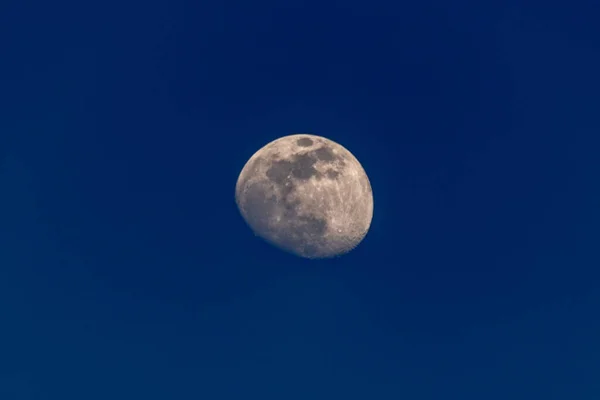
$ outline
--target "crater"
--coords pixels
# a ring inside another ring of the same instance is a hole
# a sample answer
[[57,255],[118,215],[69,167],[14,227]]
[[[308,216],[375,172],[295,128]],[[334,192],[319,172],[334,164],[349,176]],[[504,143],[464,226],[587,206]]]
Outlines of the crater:
[[297,145],[303,147],[308,147],[312,146],[314,142],[309,138],[301,138],[296,141]]

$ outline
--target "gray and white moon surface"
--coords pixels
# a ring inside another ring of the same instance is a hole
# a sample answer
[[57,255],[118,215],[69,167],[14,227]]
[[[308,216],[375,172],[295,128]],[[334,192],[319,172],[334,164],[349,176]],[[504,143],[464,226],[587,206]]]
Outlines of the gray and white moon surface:
[[364,239],[370,227],[373,214],[373,195],[369,180],[359,161],[344,146],[323,137],[309,134],[294,134],[272,141],[256,152],[245,165],[238,178],[235,195],[237,205],[244,219],[257,236],[284,250],[305,258],[327,258],[339,256],[352,250]]

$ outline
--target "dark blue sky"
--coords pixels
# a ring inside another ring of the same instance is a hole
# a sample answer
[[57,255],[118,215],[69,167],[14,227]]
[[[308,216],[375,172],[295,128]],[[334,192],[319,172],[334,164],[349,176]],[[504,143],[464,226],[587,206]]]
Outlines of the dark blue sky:
[[[334,2],[74,1],[49,2],[20,0],[0,5],[0,400],[210,399],[500,399],[600,399],[600,245],[600,77],[600,32],[595,1],[565,3],[504,1]],[[234,206],[234,188],[238,173],[253,152],[277,137],[298,132],[318,133],[342,144],[356,155],[370,176],[375,198],[374,220],[368,237],[354,252],[336,260],[309,262],[278,251],[253,236]]]

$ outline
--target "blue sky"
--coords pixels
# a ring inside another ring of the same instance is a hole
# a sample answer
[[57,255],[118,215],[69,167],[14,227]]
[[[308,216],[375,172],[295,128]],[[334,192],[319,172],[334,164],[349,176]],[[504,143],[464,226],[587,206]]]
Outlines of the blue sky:
[[[600,395],[600,332],[599,181],[600,32],[594,20],[599,8],[590,1],[558,6],[540,2],[304,2],[212,3],[175,0],[142,2],[10,2],[0,8],[1,77],[0,164],[0,399],[8,399],[326,399],[597,399]],[[312,262],[278,251],[252,235],[234,205],[234,187],[243,165],[256,150],[277,137],[298,132],[318,133],[342,144],[357,156],[371,179],[376,204],[371,232],[357,249],[340,259]]]

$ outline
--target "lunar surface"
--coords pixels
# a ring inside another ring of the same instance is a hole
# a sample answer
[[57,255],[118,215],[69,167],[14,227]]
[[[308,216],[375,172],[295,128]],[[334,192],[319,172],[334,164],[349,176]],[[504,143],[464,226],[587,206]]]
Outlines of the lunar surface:
[[244,219],[257,236],[284,250],[305,258],[329,258],[348,253],[361,242],[368,232],[373,214],[373,197],[370,182],[361,164],[348,150],[339,144],[323,137],[309,134],[296,134],[283,137],[267,144],[253,155],[245,165],[238,178],[235,195],[237,205]]

